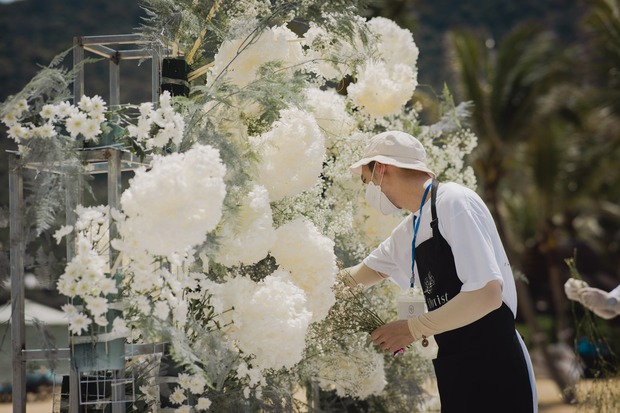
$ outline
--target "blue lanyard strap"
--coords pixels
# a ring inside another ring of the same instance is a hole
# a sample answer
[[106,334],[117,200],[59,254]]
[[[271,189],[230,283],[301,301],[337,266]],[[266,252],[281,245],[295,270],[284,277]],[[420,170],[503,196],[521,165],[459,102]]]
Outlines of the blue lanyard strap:
[[429,191],[432,185],[432,182],[426,188],[421,201],[419,211],[419,217],[414,216],[413,225],[413,235],[411,253],[412,257],[411,274],[410,284],[410,288],[414,288],[414,278],[415,256],[415,249],[416,241],[422,214],[422,209],[426,200]]

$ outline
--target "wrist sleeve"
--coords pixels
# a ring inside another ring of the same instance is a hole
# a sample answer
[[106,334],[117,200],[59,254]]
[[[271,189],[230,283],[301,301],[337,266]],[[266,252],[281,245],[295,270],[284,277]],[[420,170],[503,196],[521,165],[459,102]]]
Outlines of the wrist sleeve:
[[358,264],[358,265],[344,269],[343,272],[351,276],[345,278],[351,287],[360,284],[366,287],[369,287],[383,280],[387,277],[380,273],[372,269],[363,263]]
[[501,282],[493,280],[489,282],[482,288],[478,290],[459,293],[450,301],[438,309],[410,319],[408,321],[409,330],[415,339],[419,339],[423,336],[430,336],[465,326],[483,317],[487,314],[501,306],[502,302]]

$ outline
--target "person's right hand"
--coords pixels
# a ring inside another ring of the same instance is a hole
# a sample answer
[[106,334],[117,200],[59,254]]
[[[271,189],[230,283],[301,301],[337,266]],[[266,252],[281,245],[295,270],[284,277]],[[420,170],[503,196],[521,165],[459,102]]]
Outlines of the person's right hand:
[[609,307],[608,301],[612,296],[608,293],[602,290],[595,288],[585,288],[579,291],[580,300],[586,308],[590,309],[593,312],[600,317],[606,319],[611,319],[617,315],[615,308]]
[[581,302],[580,296],[579,294],[580,290],[590,287],[585,281],[574,278],[570,278],[564,283],[564,288],[566,296],[571,300]]

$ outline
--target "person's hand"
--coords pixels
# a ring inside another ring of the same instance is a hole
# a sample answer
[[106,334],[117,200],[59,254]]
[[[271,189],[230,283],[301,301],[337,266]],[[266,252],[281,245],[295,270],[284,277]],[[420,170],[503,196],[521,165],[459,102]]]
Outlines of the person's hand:
[[388,350],[393,353],[405,348],[415,340],[410,331],[406,320],[399,320],[385,324],[378,328],[371,333],[371,338],[374,344],[384,350]]
[[617,315],[616,309],[609,306],[609,299],[613,297],[609,293],[599,289],[587,287],[580,290],[579,293],[579,298],[583,305],[592,311],[601,318],[610,319]]
[[590,287],[585,281],[574,278],[570,278],[564,283],[564,288],[566,296],[571,300],[580,302],[580,297],[579,293],[582,289]]

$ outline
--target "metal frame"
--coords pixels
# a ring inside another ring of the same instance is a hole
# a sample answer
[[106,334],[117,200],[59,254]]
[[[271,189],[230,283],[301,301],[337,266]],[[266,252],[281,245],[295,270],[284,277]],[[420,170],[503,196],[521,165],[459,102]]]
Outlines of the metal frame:
[[[11,321],[13,387],[13,413],[26,413],[25,362],[33,360],[44,360],[49,354],[44,349],[26,350],[25,335],[24,280],[24,266],[25,244],[23,217],[24,206],[23,179],[24,169],[43,170],[54,173],[61,173],[61,165],[54,166],[31,163],[25,165],[17,152],[9,152],[10,232],[10,264],[12,312]],[[124,60],[151,59],[152,66],[151,93],[153,102],[158,102],[161,79],[161,69],[162,55],[167,55],[168,51],[163,48],[150,48],[140,35],[129,34],[123,35],[75,37],[73,54],[76,77],[74,84],[74,98],[76,103],[81,99],[84,89],[84,80],[83,59],[86,51],[108,59],[109,63],[110,109],[120,106],[120,62]],[[94,167],[88,174],[108,173],[108,205],[117,209],[120,201],[122,172],[136,169],[142,162],[133,155],[117,147],[102,147],[79,151],[82,160]],[[82,174],[74,175],[65,174],[66,188],[66,221],[68,225],[74,225],[76,218],[74,210],[81,200]],[[69,413],[79,413],[79,373],[70,362],[70,388]],[[71,260],[75,253],[74,237],[71,233],[67,239],[67,261]],[[56,356],[63,359],[71,359],[71,350],[63,347],[55,352]],[[138,49],[126,50],[116,50],[110,45],[133,45],[142,46]],[[124,403],[116,403],[111,405],[113,413],[120,413],[125,411]],[[114,398],[122,396],[114,394]]]
[[77,68],[76,78],[74,84],[74,98],[77,103],[82,97],[84,89],[84,72],[82,64],[86,51],[109,60],[109,73],[110,95],[109,104],[111,108],[120,105],[120,62],[124,60],[131,60],[152,59],[152,76],[151,88],[152,102],[158,102],[161,77],[161,70],[162,56],[170,54],[168,50],[163,48],[145,48],[125,50],[118,50],[108,46],[113,45],[148,45],[139,34],[126,34],[124,35],[92,36],[80,36],[74,37],[74,47],[73,52],[74,68]]

